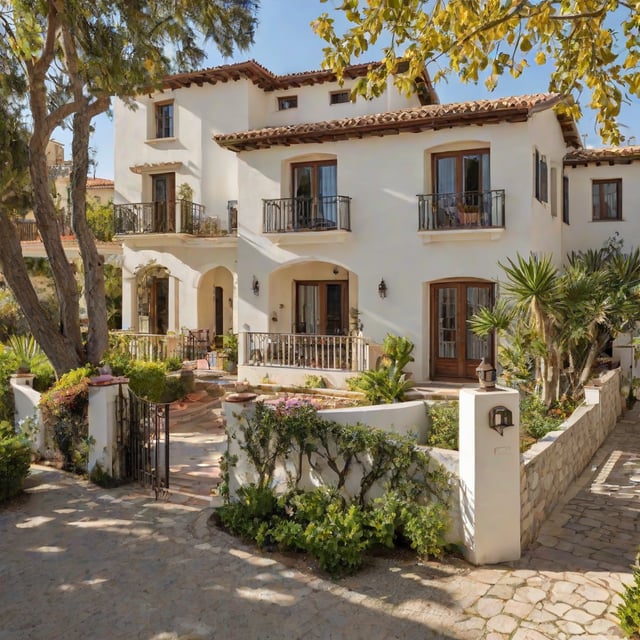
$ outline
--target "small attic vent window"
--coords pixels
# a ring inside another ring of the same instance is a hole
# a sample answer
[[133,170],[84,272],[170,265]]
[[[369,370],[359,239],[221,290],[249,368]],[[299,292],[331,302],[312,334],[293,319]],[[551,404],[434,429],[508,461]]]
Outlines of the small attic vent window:
[[351,102],[351,92],[348,90],[339,91],[331,92],[329,97],[331,105],[340,104]]
[[295,96],[284,96],[278,97],[278,110],[284,110],[296,108],[298,107],[298,97],[294,95]]

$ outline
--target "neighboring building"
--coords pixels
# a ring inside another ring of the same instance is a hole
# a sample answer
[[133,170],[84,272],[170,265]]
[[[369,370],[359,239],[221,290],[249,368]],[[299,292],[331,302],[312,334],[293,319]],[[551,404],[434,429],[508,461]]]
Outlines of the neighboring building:
[[[613,183],[627,179],[629,167],[609,160],[599,166],[582,147],[574,122],[554,112],[560,96],[543,94],[441,105],[425,74],[412,98],[401,96],[391,87],[380,99],[351,101],[349,90],[368,65],[349,68],[343,88],[328,71],[275,76],[253,61],[168,77],[163,92],[138,98],[135,111],[116,103],[115,217],[124,257],[123,327],[142,332],[163,333],[187,327],[219,334],[232,330],[240,334],[240,376],[254,383],[267,373],[279,382],[301,382],[318,368],[331,383],[340,384],[355,370],[374,365],[378,351],[368,345],[380,343],[388,332],[407,336],[417,344],[412,368],[415,379],[471,379],[482,355],[495,359],[493,342],[476,337],[466,327],[466,318],[495,298],[500,263],[517,254],[552,253],[559,264],[567,249],[599,246],[620,226],[618,217],[601,233],[573,207],[586,207],[593,192],[592,216],[611,217]],[[617,195],[620,211],[634,197],[630,184],[629,195]],[[608,150],[612,158],[622,158],[625,150]]]

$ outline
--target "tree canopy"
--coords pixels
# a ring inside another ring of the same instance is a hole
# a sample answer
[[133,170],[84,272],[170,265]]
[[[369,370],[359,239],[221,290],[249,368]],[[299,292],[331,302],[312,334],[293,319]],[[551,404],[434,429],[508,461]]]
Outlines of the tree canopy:
[[[471,0],[343,0],[337,10],[343,12],[351,26],[343,33],[337,33],[334,19],[324,12],[312,25],[317,34],[326,41],[324,65],[334,70],[341,79],[344,68],[377,43],[384,44],[382,64],[371,69],[367,77],[358,80],[356,92],[369,96],[379,95],[383,91],[388,77],[393,74],[396,85],[407,93],[415,87],[414,81],[429,63],[434,81],[453,73],[465,82],[477,82],[482,78],[489,89],[495,88],[501,76],[508,73],[517,78],[526,75],[527,67],[552,63],[548,90],[576,98],[556,107],[577,119],[582,115],[577,98],[585,97],[589,106],[595,110],[598,132],[605,142],[617,144],[624,140],[617,119],[624,101],[640,96],[640,0]],[[408,62],[408,67],[398,74],[400,58]]]
[[[19,239],[11,222],[16,202],[9,203],[4,175],[0,187],[0,240],[4,244],[0,264],[10,287],[28,319],[35,339],[42,345],[58,374],[87,362],[98,363],[107,345],[107,327],[103,264],[86,218],[86,179],[89,166],[89,139],[92,118],[108,109],[112,95],[125,99],[160,87],[163,77],[170,72],[191,70],[204,60],[204,42],[213,41],[224,55],[230,55],[235,47],[246,48],[253,40],[258,0],[93,0],[0,0],[0,103],[5,102],[5,110],[16,116],[6,124],[27,135],[0,134],[0,158],[14,155],[5,141],[25,138],[28,162],[21,167],[28,170],[34,215],[53,271],[60,314],[59,325],[42,313],[22,265]],[[60,224],[52,196],[46,148],[56,127],[69,127],[73,132],[70,188],[74,226],[84,267],[84,284],[89,324],[86,344],[80,332],[79,299],[73,269],[66,258],[60,238]],[[12,167],[12,185],[17,184],[19,167]]]

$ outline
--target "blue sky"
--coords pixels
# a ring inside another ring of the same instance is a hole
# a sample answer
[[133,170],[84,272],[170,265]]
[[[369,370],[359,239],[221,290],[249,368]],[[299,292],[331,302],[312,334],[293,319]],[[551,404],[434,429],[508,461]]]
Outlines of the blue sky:
[[[280,74],[317,69],[321,67],[323,42],[312,32],[309,23],[324,11],[331,12],[333,5],[340,4],[335,0],[323,4],[318,0],[262,0],[259,16],[259,22],[254,45],[247,51],[239,53],[230,59],[223,59],[217,51],[211,51],[204,66],[211,66],[253,58],[276,74]],[[548,69],[531,66],[519,80],[506,75],[492,93],[488,92],[482,83],[477,85],[463,84],[452,77],[436,86],[441,102],[453,102],[491,97],[496,97],[548,91]],[[113,124],[104,114],[95,120],[95,131],[90,144],[96,150],[97,168],[96,173],[98,177],[113,178]],[[624,134],[636,136],[636,144],[640,144],[640,106],[637,102],[623,111],[621,122]],[[593,116],[586,110],[578,125],[581,133],[586,135],[586,143],[590,146],[603,146],[595,131]],[[70,158],[70,137],[67,132],[57,132],[55,138],[66,144],[66,156]],[[378,51],[372,50],[359,61],[364,62],[376,60]]]

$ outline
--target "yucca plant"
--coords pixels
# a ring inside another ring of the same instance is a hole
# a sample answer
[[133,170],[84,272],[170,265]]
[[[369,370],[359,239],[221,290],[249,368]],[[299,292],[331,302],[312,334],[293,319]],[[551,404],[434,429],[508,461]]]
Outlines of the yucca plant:
[[18,370],[22,372],[30,372],[31,368],[47,363],[48,359],[32,335],[13,335],[9,337],[8,346],[16,358]]

